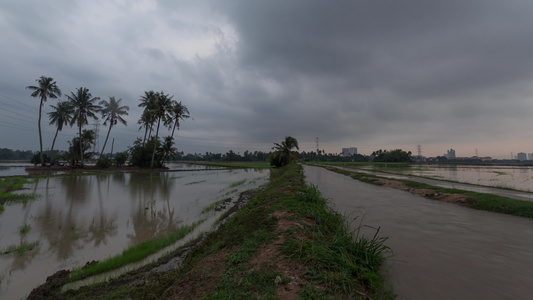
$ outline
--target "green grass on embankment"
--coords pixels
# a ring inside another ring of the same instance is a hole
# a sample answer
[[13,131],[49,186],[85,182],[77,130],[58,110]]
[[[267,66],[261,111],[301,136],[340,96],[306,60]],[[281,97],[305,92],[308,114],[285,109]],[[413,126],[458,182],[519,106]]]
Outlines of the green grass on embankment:
[[287,290],[294,289],[300,299],[394,299],[393,292],[385,287],[379,268],[391,251],[384,243],[386,239],[377,235],[370,237],[361,236],[351,231],[344,217],[331,209],[316,188],[305,185],[301,166],[293,164],[283,168],[271,170],[271,182],[215,231],[208,234],[203,241],[188,254],[180,268],[166,273],[135,273],[104,283],[83,287],[79,290],[65,294],[66,298],[145,299],[177,298],[186,299],[279,299]]
[[[485,193],[481,193],[457,189],[445,188],[407,180],[399,180],[362,173],[355,171],[351,171],[333,168],[329,168],[329,170],[352,177],[354,179],[361,181],[378,185],[382,185],[375,180],[379,178],[387,180],[392,180],[404,183],[407,187],[415,189],[422,189],[429,190],[431,194],[445,193],[452,194],[460,194],[467,197],[467,206],[474,209],[482,210],[506,214],[529,218],[533,218],[533,202],[529,201],[513,199],[507,197]],[[434,199],[432,197],[427,198]]]

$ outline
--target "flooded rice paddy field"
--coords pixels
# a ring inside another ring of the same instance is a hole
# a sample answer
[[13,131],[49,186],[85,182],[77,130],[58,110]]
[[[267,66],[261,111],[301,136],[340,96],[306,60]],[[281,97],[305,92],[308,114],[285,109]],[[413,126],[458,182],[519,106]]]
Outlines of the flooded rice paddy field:
[[533,192],[533,166],[482,166],[460,165],[414,165],[410,166],[378,165],[366,166],[357,167],[367,170],[389,172],[406,175],[425,177],[440,180],[445,180],[492,187],[505,188],[529,192]]
[[[46,277],[61,269],[70,269],[83,266],[86,262],[102,260],[121,253],[124,249],[203,219],[216,217],[214,211],[203,213],[204,209],[216,202],[230,197],[236,200],[242,191],[258,187],[268,181],[269,169],[233,169],[229,170],[215,170],[143,173],[122,173],[91,175],[72,175],[32,179],[20,193],[35,193],[37,197],[24,203],[6,203],[5,209],[0,215],[0,249],[4,254],[0,254],[0,299],[18,299],[25,296],[35,287],[45,281]],[[33,249],[20,254],[16,251],[5,254],[7,249],[15,249],[25,245],[34,245]],[[177,169],[186,169],[186,165],[173,165]]]

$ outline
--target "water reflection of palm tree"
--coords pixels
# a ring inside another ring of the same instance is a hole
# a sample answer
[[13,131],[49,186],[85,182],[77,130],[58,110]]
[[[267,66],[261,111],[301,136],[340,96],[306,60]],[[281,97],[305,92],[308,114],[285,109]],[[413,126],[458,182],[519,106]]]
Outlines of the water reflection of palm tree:
[[[60,232],[58,224],[62,222],[55,213],[53,203],[50,199],[49,195],[51,194],[49,185],[50,181],[50,178],[46,178],[46,188],[44,192],[45,196],[45,201],[44,210],[36,213],[41,217],[36,220],[38,227],[40,231],[41,239],[42,240],[46,239],[51,246],[53,246],[49,248],[54,252],[55,246],[60,239]],[[35,186],[37,186],[39,179],[35,179]]]
[[[131,240],[132,245],[140,243],[146,240],[151,239],[160,234],[166,232],[175,228],[177,223],[174,219],[175,211],[170,205],[170,182],[169,173],[150,173],[148,177],[144,174],[132,174],[130,181],[130,190],[132,194],[132,199],[137,199],[137,203],[132,215],[133,226],[134,234],[127,235]],[[157,210],[157,199],[163,198],[167,203],[167,209]]]
[[[90,242],[94,241],[94,246],[99,247],[101,243],[107,246],[107,236],[113,236],[117,234],[117,230],[118,226],[114,222],[117,218],[117,213],[116,211],[112,213],[111,217],[109,217],[104,208],[103,201],[104,196],[101,189],[101,183],[103,180],[107,180],[107,186],[105,198],[108,199],[110,198],[110,185],[111,175],[100,174],[96,175],[97,183],[98,194],[99,210],[98,214],[96,218],[93,217],[93,222],[89,227],[89,231],[90,235],[86,241]],[[99,220],[95,223],[94,221],[95,219]]]

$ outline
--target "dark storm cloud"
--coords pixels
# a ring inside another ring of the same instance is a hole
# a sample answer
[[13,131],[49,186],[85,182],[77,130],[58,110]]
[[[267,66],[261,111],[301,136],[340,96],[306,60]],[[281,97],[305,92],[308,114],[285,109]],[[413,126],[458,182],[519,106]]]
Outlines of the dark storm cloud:
[[[339,152],[341,147],[357,146],[361,149],[392,148],[400,145],[465,143],[469,141],[489,142],[504,137],[518,141],[533,138],[525,126],[530,121],[533,67],[530,50],[533,46],[533,4],[525,1],[305,1],[93,1],[89,2],[47,1],[10,1],[0,4],[0,24],[4,43],[0,49],[1,68],[11,71],[0,74],[1,104],[16,98],[34,104],[24,87],[42,75],[53,76],[66,94],[81,86],[89,87],[95,96],[123,98],[130,107],[129,127],[117,128],[124,149],[139,135],[136,123],[142,110],[137,107],[139,97],[147,90],[164,91],[188,106],[194,119],[185,121],[179,133],[183,137],[177,148],[185,151],[268,150],[272,144],[287,135],[295,136],[306,151],[314,149],[316,136],[328,151]],[[19,125],[24,128],[36,125],[32,122]]]
[[[352,1],[348,2],[314,1],[278,1],[258,2],[240,1],[218,5],[221,9],[227,11],[239,35],[238,49],[239,63],[245,70],[252,70],[281,83],[284,89],[300,89],[293,78],[302,78],[301,82],[317,82],[316,89],[307,95],[299,113],[309,121],[308,125],[318,134],[341,137],[355,131],[354,138],[372,135],[386,130],[395,131],[387,124],[398,124],[392,127],[414,129],[416,123],[436,122],[453,123],[448,127],[457,133],[461,128],[454,125],[456,119],[482,123],[484,127],[490,124],[489,118],[498,116],[504,106],[518,105],[519,98],[511,95],[504,100],[496,96],[503,90],[522,91],[524,83],[531,81],[533,69],[530,51],[533,47],[532,22],[530,17],[533,6],[526,2],[464,1]],[[321,102],[330,103],[321,114],[304,105],[313,106]],[[415,144],[417,137],[410,133],[411,137],[401,137]],[[317,122],[323,118],[329,119],[329,127]],[[291,117],[286,123],[287,127],[297,122]],[[460,105],[453,110],[447,106]],[[422,136],[428,133],[418,130]]]

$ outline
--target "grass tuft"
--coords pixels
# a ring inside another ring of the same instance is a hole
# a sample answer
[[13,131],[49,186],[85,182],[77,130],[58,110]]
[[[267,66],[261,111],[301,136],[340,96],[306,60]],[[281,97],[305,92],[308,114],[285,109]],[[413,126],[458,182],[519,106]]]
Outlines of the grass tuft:
[[103,273],[123,266],[129,263],[139,261],[156,252],[174,243],[184,237],[198,226],[202,222],[197,222],[192,225],[180,227],[171,233],[153,240],[147,241],[126,249],[121,254],[97,263],[80,268],[75,269],[71,272],[69,281],[73,282],[93,275]]

